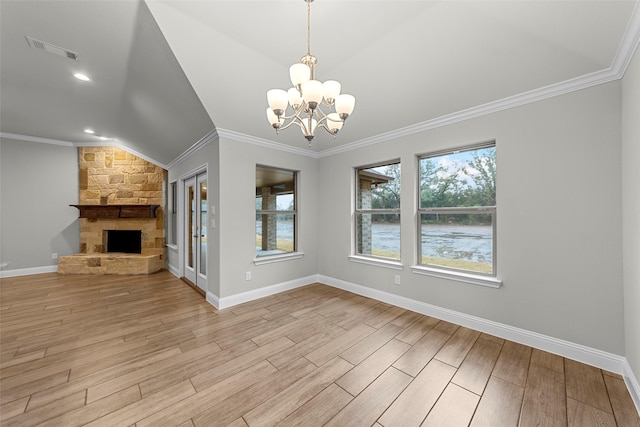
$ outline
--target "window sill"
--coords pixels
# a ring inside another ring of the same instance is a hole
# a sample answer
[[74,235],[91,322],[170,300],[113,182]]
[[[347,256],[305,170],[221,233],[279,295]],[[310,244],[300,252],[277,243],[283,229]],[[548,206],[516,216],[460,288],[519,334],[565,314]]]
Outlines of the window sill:
[[166,244],[166,247],[173,250],[178,250],[178,246],[173,244]]
[[384,259],[353,255],[351,255],[348,257],[351,262],[359,263],[376,266],[398,270],[403,270],[404,268],[403,264],[399,261],[386,260]]
[[270,255],[257,258],[253,260],[254,265],[260,265],[279,262],[303,258],[304,254],[303,252],[294,252],[290,253],[274,255]]
[[426,275],[441,278],[453,280],[472,284],[495,288],[500,288],[502,285],[502,281],[496,277],[484,276],[460,272],[456,272],[445,270],[422,266],[411,266],[411,271],[416,274]]

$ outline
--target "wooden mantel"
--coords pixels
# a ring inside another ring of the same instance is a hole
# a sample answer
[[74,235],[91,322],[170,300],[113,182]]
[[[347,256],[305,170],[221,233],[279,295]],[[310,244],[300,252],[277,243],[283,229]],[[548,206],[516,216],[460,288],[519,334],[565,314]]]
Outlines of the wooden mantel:
[[78,208],[80,212],[79,218],[84,218],[97,219],[104,218],[108,219],[119,218],[125,218],[129,219],[134,218],[156,218],[156,211],[160,205],[78,205],[73,204],[72,206]]

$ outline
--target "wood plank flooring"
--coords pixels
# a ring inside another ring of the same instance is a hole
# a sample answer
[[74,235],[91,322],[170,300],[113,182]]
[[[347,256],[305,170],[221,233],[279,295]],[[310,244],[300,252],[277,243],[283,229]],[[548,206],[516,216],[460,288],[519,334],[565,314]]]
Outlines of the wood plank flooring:
[[166,271],[148,276],[62,276],[55,273],[2,279],[0,290],[0,420],[2,426],[315,426],[581,426],[640,427],[640,419],[622,377],[584,364],[317,283],[219,311],[208,304],[197,292]]

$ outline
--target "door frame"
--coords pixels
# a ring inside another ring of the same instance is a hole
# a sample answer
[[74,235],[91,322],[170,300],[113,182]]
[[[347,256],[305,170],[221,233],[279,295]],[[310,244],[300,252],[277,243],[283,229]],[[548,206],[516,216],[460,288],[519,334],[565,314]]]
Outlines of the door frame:
[[[177,224],[178,254],[179,272],[181,277],[187,279],[187,266],[186,257],[188,252],[186,231],[187,225],[189,219],[187,215],[188,208],[186,202],[186,196],[185,188],[188,181],[203,175],[209,187],[208,165],[206,164],[180,176],[178,180],[178,213]],[[206,294],[208,290],[209,257],[209,239],[207,239],[207,257],[206,261],[207,267],[206,275],[202,276],[197,270],[195,275],[200,279],[193,283],[197,289],[201,290]],[[209,200],[210,192],[208,189],[207,195]],[[207,207],[211,202],[207,199]],[[204,221],[208,221],[208,214]],[[196,178],[196,187],[198,182]]]

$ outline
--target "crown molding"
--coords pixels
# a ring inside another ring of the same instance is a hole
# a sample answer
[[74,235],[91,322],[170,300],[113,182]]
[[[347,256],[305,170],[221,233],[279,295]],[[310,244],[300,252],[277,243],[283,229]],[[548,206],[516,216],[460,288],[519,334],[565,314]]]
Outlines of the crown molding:
[[313,158],[318,158],[320,157],[318,153],[297,147],[295,147],[261,138],[226,129],[218,128],[218,133],[221,138],[223,138],[255,145],[286,152],[300,155]]
[[325,157],[387,141],[393,140],[440,127],[490,114],[572,92],[616,80],[620,78],[612,69],[597,72],[509,97],[487,103],[474,107],[387,132],[320,152],[320,157]]
[[165,168],[167,170],[190,156],[210,143],[215,141],[219,139],[219,135],[218,130],[214,128],[206,134],[190,147],[167,165]]
[[440,127],[546,99],[617,80],[622,79],[640,43],[640,0],[637,0],[615,56],[611,67],[606,69],[512,96],[408,126],[336,147],[321,151],[318,157],[325,157],[387,141],[393,140]]
[[143,154],[136,151],[116,140],[97,141],[77,142],[73,142],[25,135],[2,132],[0,132],[0,137],[10,139],[26,141],[54,145],[77,148],[82,147],[100,147],[113,146],[128,152],[144,160],[154,164],[165,169],[169,168],[167,166]]
[[49,144],[70,147],[74,147],[74,143],[67,141],[45,138],[31,136],[4,132],[0,132],[0,137],[10,139],[19,140]]
[[623,77],[640,43],[640,0],[637,0],[635,5],[624,34],[613,62],[612,69],[616,71],[620,78]]

